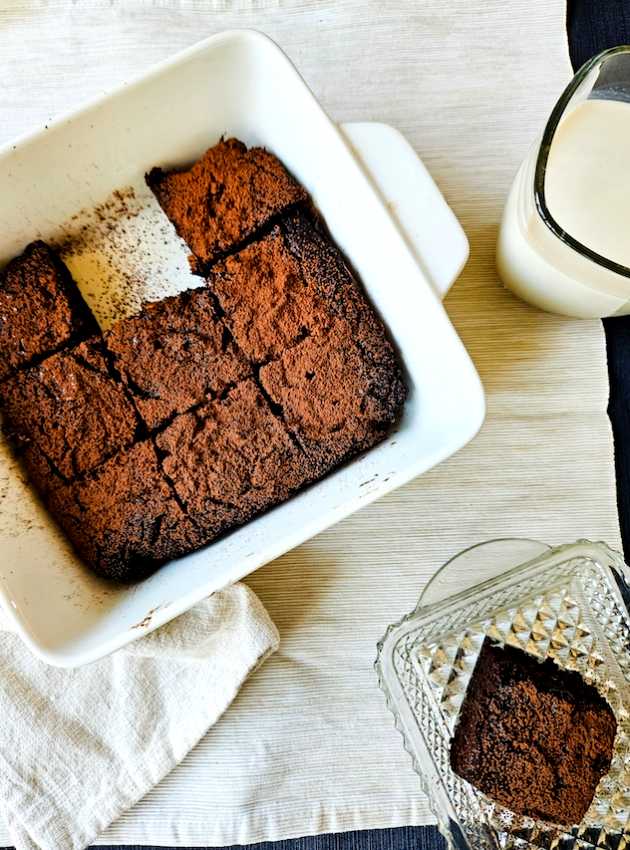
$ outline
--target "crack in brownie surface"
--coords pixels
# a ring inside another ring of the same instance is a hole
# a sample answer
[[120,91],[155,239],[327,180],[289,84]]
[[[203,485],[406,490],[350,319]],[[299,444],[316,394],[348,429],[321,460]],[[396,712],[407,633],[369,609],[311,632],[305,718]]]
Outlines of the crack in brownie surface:
[[278,356],[316,328],[328,325],[331,320],[331,302],[327,303],[318,290],[317,282],[305,273],[297,257],[288,250],[282,226],[278,224],[262,239],[215,265],[207,279],[208,284],[218,299],[226,321],[239,345],[253,363],[263,363]]
[[45,243],[38,241],[28,246],[22,255],[12,260],[0,276],[0,381],[19,369],[69,344],[99,332],[98,326],[69,272]]
[[166,214],[201,264],[207,264],[253,233],[274,216],[308,197],[303,187],[292,178],[278,159],[262,148],[248,148],[241,142],[232,138],[213,146],[187,171],[165,171],[156,167],[147,176],[147,182]]
[[214,397],[249,374],[249,366],[222,322],[215,317],[212,298],[207,290],[201,288],[187,291],[159,302],[146,303],[140,313],[118,322],[106,335],[105,340],[138,410],[148,429],[154,430],[178,413],[182,413],[209,397]]
[[198,548],[202,544],[197,531],[174,498],[160,470],[154,446],[150,441],[143,441],[118,454],[82,480],[54,486],[48,496],[48,505],[80,555],[96,572],[110,579],[134,581],[145,577],[166,561]]
[[383,333],[377,341],[379,323],[337,248],[321,235],[307,214],[301,210],[290,214],[261,239],[215,265],[208,274],[207,283],[218,300],[226,321],[240,347],[253,363],[261,364],[276,358],[310,334],[329,327],[339,319],[345,319],[362,336],[369,334],[384,350],[391,347]]
[[38,365],[17,374],[0,386],[0,401],[4,412],[5,430],[24,455],[26,466],[37,487],[44,493],[48,489],[51,470],[67,481],[82,475],[134,441],[138,425],[134,409],[123,388],[110,374],[100,338],[93,338],[65,351],[52,355]]
[[381,440],[397,418],[406,394],[405,388],[397,368],[370,358],[358,343],[350,324],[338,320],[329,330],[308,337],[260,370],[260,380],[270,398],[281,409],[284,421],[295,436],[320,475],[342,462],[351,455],[369,448]]
[[241,524],[257,513],[282,501],[309,480],[311,473],[305,459],[289,438],[283,426],[270,411],[253,381],[248,379],[230,391],[225,399],[211,402],[191,413],[180,416],[163,432],[156,436],[156,444],[162,457],[162,465],[188,512],[209,540],[231,527]]
[[612,710],[604,698],[576,672],[561,669],[551,659],[541,662],[521,650],[495,646],[486,637],[471,679],[451,745],[450,758],[452,769],[490,797],[517,813],[569,826],[580,823],[591,804],[598,782],[610,768],[617,725]]

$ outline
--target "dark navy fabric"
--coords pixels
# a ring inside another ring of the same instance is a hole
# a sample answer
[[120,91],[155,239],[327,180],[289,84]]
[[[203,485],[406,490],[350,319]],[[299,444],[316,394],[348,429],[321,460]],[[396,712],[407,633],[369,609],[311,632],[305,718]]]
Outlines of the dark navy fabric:
[[[277,842],[268,842],[252,845],[244,845],[255,850],[445,850],[445,843],[435,828],[424,828],[405,827],[395,829],[359,831],[302,838]],[[132,846],[112,848],[106,848],[95,845],[93,850],[132,850]]]
[[[621,532],[626,559],[630,558],[630,316],[604,320],[607,344],[610,391],[609,412],[615,440],[615,456],[617,483],[617,495]],[[571,60],[576,69],[592,56],[604,49],[621,44],[630,44],[630,0],[574,0],[569,5],[569,11],[567,20]]]
[[[609,411],[615,438],[615,454],[619,511],[624,549],[628,559],[630,548],[630,316],[604,321],[608,350],[610,385],[611,389]],[[597,52],[614,45],[630,43],[630,0],[569,0],[567,23],[571,59],[575,69]],[[256,850],[444,850],[444,841],[434,827],[406,827],[397,829],[363,831],[303,838],[280,842],[251,845]],[[122,850],[132,850],[130,845]]]

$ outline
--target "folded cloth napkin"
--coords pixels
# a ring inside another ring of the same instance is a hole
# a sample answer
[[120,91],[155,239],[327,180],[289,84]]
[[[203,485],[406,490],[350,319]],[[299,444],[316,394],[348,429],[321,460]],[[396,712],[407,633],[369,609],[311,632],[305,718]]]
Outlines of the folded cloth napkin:
[[279,635],[260,601],[245,585],[237,584],[211,597],[163,627],[102,660],[75,670],[53,669],[31,655],[1,616],[0,630],[0,800],[14,844],[18,850],[80,850],[91,843],[101,831],[138,800],[176,766],[229,705],[247,676],[278,648]]

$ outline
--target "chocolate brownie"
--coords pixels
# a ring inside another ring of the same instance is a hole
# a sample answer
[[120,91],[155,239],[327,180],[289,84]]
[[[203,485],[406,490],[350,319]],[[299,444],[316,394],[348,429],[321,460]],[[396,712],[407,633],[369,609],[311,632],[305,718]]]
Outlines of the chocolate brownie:
[[[350,322],[359,335],[363,335],[362,326],[379,324],[337,248],[321,234],[304,212],[295,211],[273,227],[269,234],[235,254],[216,264],[209,273],[207,281],[225,314],[225,320],[242,350],[254,363],[262,363],[277,357],[306,336],[343,318]],[[381,332],[378,344],[390,349],[389,344]],[[374,338],[375,328],[370,328],[369,335]]]
[[144,441],[116,455],[82,480],[55,486],[49,494],[48,505],[53,515],[67,534],[77,552],[90,567],[107,578],[125,581],[135,581],[147,576],[162,563],[199,547],[201,542],[195,528],[185,515],[163,475],[152,442]]
[[212,262],[249,237],[271,219],[307,197],[304,188],[292,178],[281,163],[274,155],[259,147],[249,149],[241,142],[233,138],[221,141],[209,150],[190,168],[184,171],[165,171],[155,167],[147,176],[147,182],[168,217],[202,266]]
[[24,452],[27,468],[40,491],[46,492],[51,475],[70,480],[89,471],[134,440],[137,426],[135,411],[122,386],[110,373],[100,339],[93,338],[67,350],[54,354],[37,365],[18,373],[0,386],[0,402],[3,411],[5,431]]
[[518,649],[496,647],[486,638],[471,678],[451,745],[450,758],[452,769],[484,793],[516,813],[557,823],[568,827],[579,823],[590,806],[598,783],[610,767],[617,724],[611,708],[601,695],[576,672],[561,669],[550,659],[542,662]]
[[83,559],[101,574],[120,579],[139,579],[165,560],[192,550],[282,501],[350,456],[379,442],[399,416],[406,392],[397,360],[383,326],[308,202],[308,195],[271,153],[230,139],[214,146],[188,170],[166,172],[155,168],[146,178],[162,207],[196,257],[196,270],[206,275],[208,285],[142,307],[140,313],[117,323],[103,338],[67,270],[43,243],[35,243],[8,266],[0,285],[0,397],[5,428],[22,451],[29,474]]
[[323,474],[349,457],[378,443],[398,417],[407,393],[391,348],[387,357],[380,350],[381,360],[376,360],[355,336],[352,325],[339,319],[326,331],[309,336],[297,345],[285,351],[279,359],[262,367],[259,374],[262,387],[282,414],[285,423],[300,443],[318,475]]
[[252,362],[261,363],[277,357],[317,327],[327,325],[331,319],[331,311],[318,292],[318,279],[312,280],[306,277],[297,257],[288,249],[284,236],[284,228],[279,224],[265,237],[215,265],[208,278],[208,284],[217,297],[225,316],[225,320],[239,345]]
[[98,327],[68,270],[45,243],[38,241],[29,245],[21,255],[10,262],[0,277],[0,381],[18,369],[64,346],[98,332]]
[[330,325],[341,319],[348,323],[357,342],[370,360],[392,371],[392,378],[400,379],[400,370],[397,359],[382,322],[369,302],[361,286],[354,278],[339,249],[321,230],[324,225],[318,217],[314,219],[298,210],[283,222],[283,232],[287,248],[297,259],[310,288],[317,293],[330,317]]
[[201,287],[158,302],[145,304],[140,313],[117,323],[105,337],[107,345],[145,423],[149,429],[155,429],[176,413],[183,412],[207,398],[212,398],[250,373],[249,367],[224,325],[213,313],[212,295]]
[[271,412],[253,380],[246,380],[230,391],[226,398],[209,403],[187,414],[177,417],[167,429],[155,437],[164,470],[189,514],[203,531],[205,539],[209,540],[231,527],[245,522],[255,514],[286,499],[289,495],[307,481],[310,473],[305,459],[289,437],[281,422]]

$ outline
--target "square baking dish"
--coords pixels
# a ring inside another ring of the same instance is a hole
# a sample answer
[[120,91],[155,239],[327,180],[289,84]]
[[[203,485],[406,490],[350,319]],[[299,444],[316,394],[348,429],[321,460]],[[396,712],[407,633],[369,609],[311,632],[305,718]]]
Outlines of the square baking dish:
[[[323,215],[334,238],[359,275],[374,306],[382,316],[401,355],[410,392],[401,423],[387,441],[271,511],[206,548],[165,566],[139,585],[123,587],[106,584],[82,566],[25,481],[6,443],[0,446],[0,598],[19,634],[41,659],[58,666],[76,666],[100,658],[181,613],[212,592],[239,579],[380,496],[405,483],[458,450],[474,436],[484,419],[484,396],[478,377],[438,298],[460,270],[467,251],[466,238],[427,175],[418,170],[420,222],[407,219],[407,227],[397,225],[376,188],[380,179],[404,180],[405,156],[413,155],[384,126],[368,145],[364,125],[347,126],[345,136],[327,117],[285,54],[264,35],[246,30],[218,34],[171,59],[116,92],[0,149],[0,265],[37,237],[56,242],[67,234],[65,225],[125,187],[132,187],[139,204],[154,205],[143,176],[153,165],[178,166],[191,162],[224,134],[271,149],[306,188]],[[185,247],[175,239],[165,256],[160,233],[152,249],[150,235],[139,251],[130,242],[124,259],[159,263],[170,285],[149,295],[162,297],[190,285]],[[99,274],[91,279],[85,269],[100,269],[93,255],[85,254],[67,261],[100,321]],[[365,149],[366,160],[381,160],[367,173],[370,163],[360,164],[352,146]],[[403,184],[392,187],[393,201],[405,208]]]
[[[622,557],[604,544],[585,541],[553,548],[532,540],[492,540],[464,552],[446,564],[428,584],[416,609],[399,623],[391,626],[378,646],[376,668],[380,684],[448,846],[460,850],[504,850],[596,848],[616,850],[626,846],[630,827],[630,720],[630,619],[628,608],[630,572]],[[618,723],[610,769],[599,781],[592,803],[580,823],[566,828],[540,819],[520,815],[495,802],[454,772],[450,763],[450,744],[484,639],[499,645],[518,648],[542,661],[552,659],[559,667],[579,672],[608,702]]]

